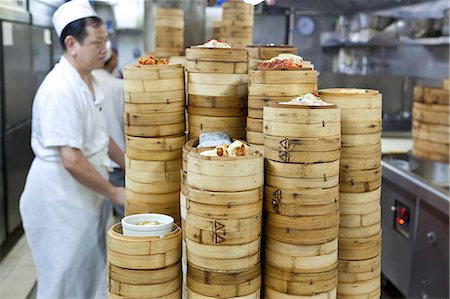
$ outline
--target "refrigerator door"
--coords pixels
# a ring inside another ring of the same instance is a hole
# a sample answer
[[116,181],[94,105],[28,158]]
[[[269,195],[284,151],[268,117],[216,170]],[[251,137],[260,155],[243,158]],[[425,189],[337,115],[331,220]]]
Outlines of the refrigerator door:
[[45,28],[33,26],[31,29],[32,55],[34,81],[35,85],[33,91],[34,94],[37,90],[37,89],[42,82],[46,75],[49,71],[51,67],[51,58],[52,36],[50,28]]
[[4,95],[3,102],[5,122],[3,130],[8,130],[31,118],[31,110],[34,93],[34,80],[32,67],[31,48],[31,27],[28,25],[9,22],[2,22],[2,32],[3,34],[2,47],[4,61],[3,65],[4,85]]
[[29,121],[23,125],[8,133],[4,136],[5,166],[6,186],[7,212],[8,216],[7,221],[8,233],[12,232],[20,225],[21,221],[19,211],[19,200],[24,187],[26,177],[33,158],[33,153],[30,146],[31,132],[31,122]]
[[[0,140],[0,244],[4,244],[3,243],[6,239],[7,232],[6,211],[6,203],[4,185],[3,160],[2,158],[3,150],[2,145],[4,140]],[[0,137],[2,139],[4,137]]]

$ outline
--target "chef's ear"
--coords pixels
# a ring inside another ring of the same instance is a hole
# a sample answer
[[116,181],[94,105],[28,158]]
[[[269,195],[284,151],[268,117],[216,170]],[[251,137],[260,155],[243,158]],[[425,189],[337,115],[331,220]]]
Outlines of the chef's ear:
[[69,35],[65,37],[64,42],[66,46],[67,52],[69,54],[72,56],[74,56],[77,54],[79,46],[79,42],[71,35]]

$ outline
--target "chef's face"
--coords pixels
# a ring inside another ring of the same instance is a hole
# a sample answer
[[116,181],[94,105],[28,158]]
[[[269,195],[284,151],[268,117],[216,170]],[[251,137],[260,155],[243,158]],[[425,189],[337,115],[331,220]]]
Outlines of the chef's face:
[[78,43],[77,52],[77,58],[78,63],[82,65],[86,69],[91,69],[89,70],[100,68],[103,66],[106,53],[106,43],[108,39],[108,33],[105,26],[103,25],[96,27],[88,25],[86,28],[87,35],[82,43]]

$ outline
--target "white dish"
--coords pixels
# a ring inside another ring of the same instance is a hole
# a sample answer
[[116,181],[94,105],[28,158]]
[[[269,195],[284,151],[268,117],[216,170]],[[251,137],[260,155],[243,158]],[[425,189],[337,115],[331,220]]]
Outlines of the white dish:
[[125,216],[121,221],[124,236],[161,236],[165,235],[169,233],[173,230],[173,225],[174,221],[173,217],[167,215],[161,214],[134,214],[136,215]]

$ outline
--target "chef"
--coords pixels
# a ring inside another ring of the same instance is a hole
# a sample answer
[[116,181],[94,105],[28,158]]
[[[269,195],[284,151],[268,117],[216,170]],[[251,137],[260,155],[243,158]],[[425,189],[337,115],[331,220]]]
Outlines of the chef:
[[90,5],[88,0],[72,0],[61,5],[53,15],[52,22],[64,51],[63,56],[46,77],[36,93],[33,105],[31,144],[35,157],[29,171],[20,203],[20,210],[25,232],[35,263],[37,274],[37,298],[106,298],[106,283],[105,264],[106,260],[105,227],[106,215],[102,214],[105,196],[117,204],[123,204],[125,191],[123,187],[116,187],[109,183],[107,170],[110,166],[110,158],[124,168],[124,156],[122,151],[108,135],[102,109],[103,94],[100,90],[98,81],[91,75],[91,71],[103,65],[106,52],[107,31],[102,21]]

